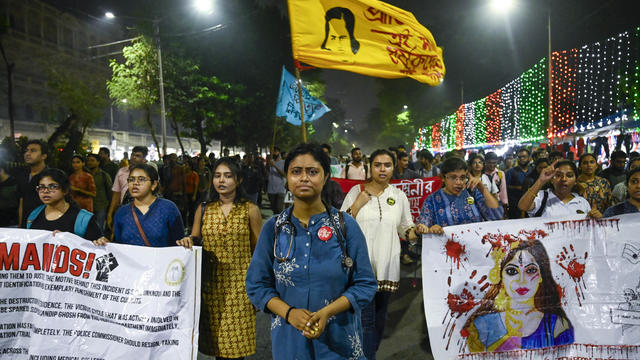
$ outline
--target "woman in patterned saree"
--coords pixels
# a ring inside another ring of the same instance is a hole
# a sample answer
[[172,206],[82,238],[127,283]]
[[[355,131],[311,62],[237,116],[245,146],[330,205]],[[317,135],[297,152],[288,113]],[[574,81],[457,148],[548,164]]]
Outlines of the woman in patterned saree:
[[361,309],[370,302],[376,291],[377,285],[369,259],[364,235],[352,217],[322,203],[321,196],[322,189],[330,174],[330,159],[318,144],[300,144],[287,155],[284,167],[288,187],[294,198],[293,206],[270,219],[263,228],[246,279],[247,292],[253,304],[259,309],[272,314],[271,332],[272,346],[273,359],[364,359],[362,343]]
[[213,187],[210,201],[200,205],[196,211],[191,237],[197,242],[201,236],[204,251],[201,313],[199,343],[199,351],[205,354],[214,356],[218,359],[242,358],[256,352],[256,323],[255,312],[245,291],[244,280],[262,223],[261,214],[257,206],[246,199],[240,186],[242,173],[240,167],[232,158],[223,157],[214,164]]

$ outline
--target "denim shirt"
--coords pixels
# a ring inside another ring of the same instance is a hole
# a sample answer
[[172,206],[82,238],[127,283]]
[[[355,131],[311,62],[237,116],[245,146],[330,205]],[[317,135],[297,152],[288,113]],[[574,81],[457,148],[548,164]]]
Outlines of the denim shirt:
[[[296,329],[279,316],[272,314],[271,333],[273,359],[364,359],[362,348],[362,330],[360,317],[361,309],[371,301],[377,290],[377,284],[370,262],[364,236],[355,220],[350,215],[344,214],[346,232],[345,247],[354,264],[350,271],[342,265],[343,252],[338,241],[339,214],[335,208],[330,208],[333,223],[326,212],[311,216],[307,228],[303,227],[297,218],[290,216],[292,226],[285,222],[292,210],[288,208],[280,215],[271,218],[263,227],[246,276],[246,289],[251,302],[259,309],[269,313],[266,305],[273,297],[278,297],[290,306],[315,312],[344,295],[349,301],[352,308],[330,318],[322,335],[316,340],[308,340]],[[324,241],[317,235],[321,229],[326,232],[327,228],[331,229],[331,237]],[[281,262],[274,257],[274,239],[278,233],[276,248],[277,256],[287,259]]]

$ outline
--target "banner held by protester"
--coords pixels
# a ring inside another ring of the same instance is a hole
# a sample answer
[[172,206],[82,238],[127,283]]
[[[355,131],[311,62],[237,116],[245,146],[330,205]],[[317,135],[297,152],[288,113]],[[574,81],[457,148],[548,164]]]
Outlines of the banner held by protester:
[[318,67],[350,71],[369,76],[388,78],[409,77],[432,86],[437,86],[442,82],[445,74],[445,67],[441,48],[437,46],[435,40],[430,31],[418,22],[412,13],[377,0],[355,0],[351,1],[329,0],[288,0],[293,54],[296,60]]
[[[390,184],[402,190],[408,198],[414,223],[416,221],[423,203],[428,196],[434,192],[440,189],[442,185],[442,181],[440,177],[432,177],[428,178],[419,178],[407,180],[391,180]],[[347,194],[352,187],[358,185],[363,184],[364,180],[356,180],[337,178],[331,178],[340,185],[343,192]]]
[[72,358],[105,359],[147,358],[197,359],[198,330],[200,298],[200,273],[201,251],[199,247],[189,250],[182,248],[153,248],[114,244],[101,247],[69,233],[57,233],[54,237],[50,231],[2,228],[0,233],[0,357],[15,359]]
[[640,290],[638,283],[640,244],[637,235],[640,231],[640,222],[636,213],[608,219],[548,219],[536,218],[513,221],[488,222],[446,227],[442,236],[428,235],[423,236],[422,258],[431,260],[423,264],[424,302],[432,349],[436,360],[458,358],[479,360],[486,359],[575,359],[598,358],[638,359],[640,355]]

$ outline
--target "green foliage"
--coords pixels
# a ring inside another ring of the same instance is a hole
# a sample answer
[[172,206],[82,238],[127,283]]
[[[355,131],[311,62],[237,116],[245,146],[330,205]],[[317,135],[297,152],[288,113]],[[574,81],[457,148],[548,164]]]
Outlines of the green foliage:
[[107,88],[109,92],[109,96],[116,101],[117,106],[121,108],[132,108],[144,110],[148,109],[157,103],[159,99],[158,91],[159,87],[158,68],[157,54],[150,40],[144,37],[141,37],[133,41],[132,45],[123,48],[123,55],[125,62],[121,64],[114,59],[110,59],[110,66],[113,74],[111,80],[107,81]]
[[64,109],[65,113],[70,113],[76,116],[83,129],[90,126],[101,117],[104,110],[108,103],[104,86],[106,78],[105,74],[93,73],[89,76],[85,74],[80,76],[75,72],[71,72],[63,68],[55,67],[49,68],[49,77],[48,86],[56,97],[58,105]]

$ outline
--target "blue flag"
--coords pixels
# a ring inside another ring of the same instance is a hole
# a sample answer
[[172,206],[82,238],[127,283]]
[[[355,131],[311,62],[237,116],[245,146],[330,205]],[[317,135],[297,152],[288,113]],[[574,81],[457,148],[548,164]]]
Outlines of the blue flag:
[[[276,112],[276,116],[286,117],[287,122],[297,125],[301,125],[299,95],[296,78],[286,70],[283,65],[283,68]],[[310,122],[317,119],[330,110],[327,106],[318,99],[313,96],[302,86],[305,122]]]

